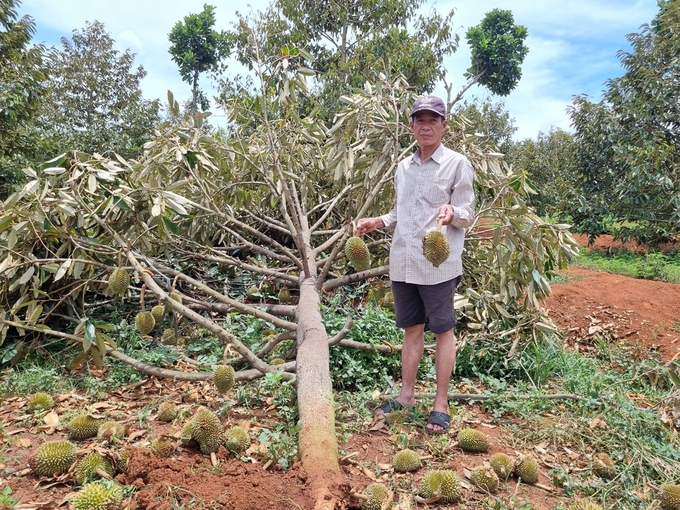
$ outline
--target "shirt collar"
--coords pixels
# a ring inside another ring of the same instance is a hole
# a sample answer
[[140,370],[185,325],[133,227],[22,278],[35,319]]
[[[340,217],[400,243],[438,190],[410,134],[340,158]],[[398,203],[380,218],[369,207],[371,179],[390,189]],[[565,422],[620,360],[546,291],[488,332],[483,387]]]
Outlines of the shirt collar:
[[[444,147],[441,141],[436,151],[432,154],[431,159],[436,163],[440,165],[444,150]],[[411,160],[409,163],[414,161],[419,164],[423,164],[420,158],[420,149],[419,149],[410,156]]]

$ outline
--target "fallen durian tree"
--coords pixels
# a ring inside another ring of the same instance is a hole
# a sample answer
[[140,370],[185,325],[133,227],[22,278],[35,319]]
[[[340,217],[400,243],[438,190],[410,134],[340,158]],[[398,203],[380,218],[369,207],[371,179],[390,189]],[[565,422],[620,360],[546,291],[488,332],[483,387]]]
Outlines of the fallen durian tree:
[[[374,266],[356,273],[347,263],[342,248],[352,233],[352,220],[389,210],[393,196],[391,179],[398,161],[414,150],[407,122],[411,95],[402,79],[386,80],[346,98],[331,128],[312,115],[298,116],[298,96],[305,88],[304,76],[280,65],[260,74],[261,84],[257,101],[230,101],[231,127],[228,135],[208,131],[200,116],[180,123],[178,103],[168,97],[178,121],[162,125],[138,162],[75,152],[59,157],[40,169],[25,169],[29,182],[5,201],[0,212],[0,343],[6,358],[16,360],[42,343],[58,337],[77,345],[72,367],[89,360],[101,367],[109,355],[151,375],[189,380],[212,379],[212,372],[187,372],[148,366],[120,352],[110,324],[97,320],[99,311],[121,301],[134,309],[129,321],[144,307],[161,306],[171,314],[173,329],[168,333],[151,329],[157,336],[176,340],[183,325],[192,323],[208,331],[237,353],[224,361],[244,368],[236,372],[236,380],[248,380],[270,372],[282,372],[284,378],[296,380],[300,421],[299,452],[320,508],[333,508],[332,479],[339,471],[328,348],[353,348],[355,343],[342,340],[352,321],[331,340],[323,326],[320,303],[333,289],[387,274],[386,253],[390,235],[378,231],[368,241]],[[485,225],[471,228],[465,254],[466,277],[457,300],[465,342],[484,336],[507,340],[506,351],[511,356],[523,331],[537,333],[552,329],[538,306],[550,290],[546,278],[552,270],[563,267],[575,248],[565,225],[546,224],[526,206],[525,197],[531,191],[521,172],[507,167],[500,154],[484,153],[474,144],[478,136],[466,134],[465,119],[450,118],[447,145],[468,155],[476,171],[477,210]],[[237,339],[224,319],[225,313],[235,311],[265,320],[277,331],[264,348],[256,350]],[[277,342],[295,337],[296,347],[285,364],[271,364],[268,355]],[[253,304],[232,281],[245,274],[268,303]],[[123,290],[109,278],[118,269],[132,277]],[[298,304],[276,303],[282,287],[291,292]]]

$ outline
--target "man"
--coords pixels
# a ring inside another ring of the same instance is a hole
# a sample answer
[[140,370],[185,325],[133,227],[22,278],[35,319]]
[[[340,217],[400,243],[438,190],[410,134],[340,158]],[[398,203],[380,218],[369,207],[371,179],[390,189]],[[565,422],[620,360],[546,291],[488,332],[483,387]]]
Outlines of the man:
[[[447,392],[456,357],[456,340],[453,331],[456,323],[453,306],[453,296],[462,274],[462,253],[465,231],[473,222],[474,210],[473,171],[470,163],[464,156],[445,147],[440,140],[447,126],[445,103],[437,96],[420,96],[415,100],[411,113],[410,128],[419,147],[416,152],[399,163],[395,177],[395,198],[392,210],[387,215],[357,220],[357,235],[363,235],[379,228],[394,229],[390,255],[390,274],[397,326],[404,329],[402,353],[402,384],[399,396],[384,402],[376,411],[376,415],[415,406],[415,385],[418,367],[424,351],[425,324],[436,336],[436,396],[426,427],[427,432],[438,434],[447,432],[450,420]],[[430,230],[437,227],[439,219],[443,220],[443,228],[451,248],[449,258],[436,269],[422,254],[422,237]]]

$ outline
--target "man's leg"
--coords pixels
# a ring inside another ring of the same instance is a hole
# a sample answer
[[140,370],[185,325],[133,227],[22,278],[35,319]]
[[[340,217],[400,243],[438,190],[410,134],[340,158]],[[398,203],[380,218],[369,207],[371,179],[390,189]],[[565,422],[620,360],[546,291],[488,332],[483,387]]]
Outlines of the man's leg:
[[[456,340],[452,330],[448,330],[447,332],[435,335],[436,339],[436,355],[435,359],[436,377],[436,391],[433,410],[449,414],[449,407],[447,395],[452,372],[455,365],[456,357]],[[437,424],[428,424],[428,430],[440,431],[444,429]]]
[[418,368],[424,352],[424,324],[417,325],[405,328],[404,340],[402,348],[401,358],[402,366],[402,384],[400,394],[396,400],[405,406],[414,406],[416,402],[415,397],[415,386]]

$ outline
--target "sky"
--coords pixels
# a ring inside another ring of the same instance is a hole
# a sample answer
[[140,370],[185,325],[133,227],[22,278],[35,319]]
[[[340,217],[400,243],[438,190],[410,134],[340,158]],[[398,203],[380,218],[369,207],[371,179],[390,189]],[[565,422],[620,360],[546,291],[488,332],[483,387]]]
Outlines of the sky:
[[[516,24],[525,25],[529,35],[524,43],[530,48],[522,67],[522,77],[518,86],[506,97],[495,96],[481,87],[471,87],[464,98],[468,100],[475,98],[502,101],[518,128],[514,139],[536,138],[539,132],[547,133],[553,127],[570,130],[570,121],[566,109],[575,95],[586,94],[594,101],[600,101],[606,80],[624,74],[616,55],[619,50],[631,50],[625,35],[640,31],[641,25],[649,23],[658,12],[657,0],[426,0],[421,10],[425,15],[434,9],[443,14],[455,8],[454,27],[461,39],[459,50],[445,61],[448,79],[454,83],[453,92],[461,90],[465,83],[463,74],[469,65],[470,54],[465,37],[466,30],[482,21],[485,14],[495,8],[511,9]],[[165,100],[170,89],[179,101],[190,98],[190,85],[182,82],[176,65],[168,52],[169,46],[168,35],[175,23],[188,15],[201,12],[206,1],[216,8],[216,29],[230,30],[236,19],[235,10],[248,14],[263,10],[269,5],[269,0],[252,0],[235,7],[235,3],[218,0],[61,0],[23,0],[19,9],[20,15],[29,14],[37,22],[34,42],[61,47],[61,37],[70,38],[74,30],[82,30],[88,22],[101,21],[116,42],[116,49],[123,51],[127,49],[136,54],[135,64],[143,66],[148,73],[141,85],[145,98]],[[213,89],[204,77],[201,83],[210,97]],[[436,87],[434,93],[445,97],[444,85]],[[214,119],[219,124],[220,112],[216,110]]]

